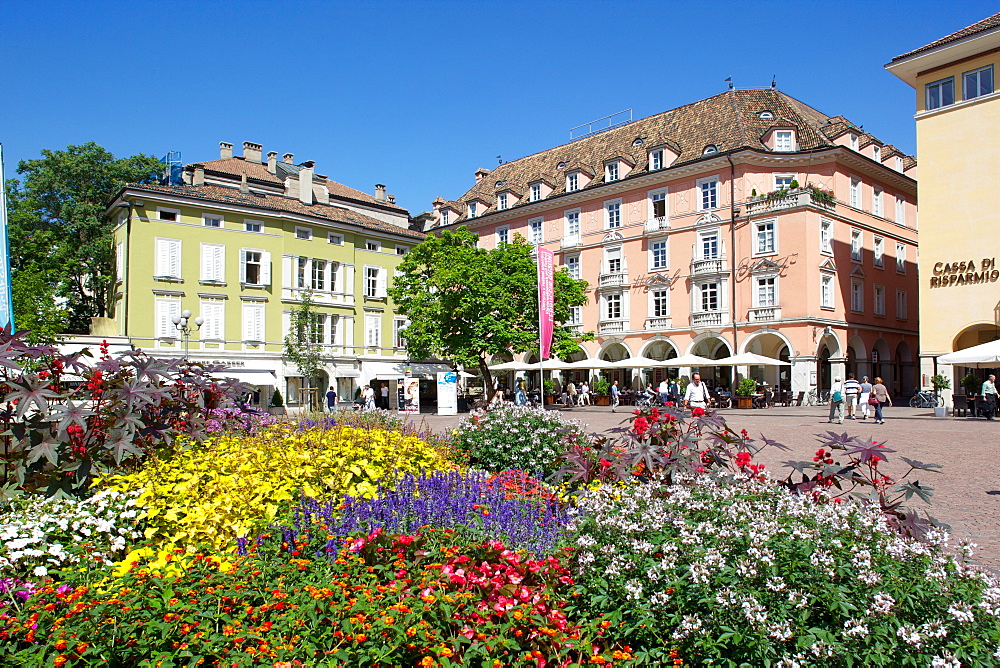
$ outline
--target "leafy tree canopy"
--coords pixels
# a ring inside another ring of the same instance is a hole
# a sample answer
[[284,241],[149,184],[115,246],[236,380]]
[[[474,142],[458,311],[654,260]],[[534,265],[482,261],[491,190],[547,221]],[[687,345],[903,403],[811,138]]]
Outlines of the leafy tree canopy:
[[[455,231],[445,231],[439,236],[431,236],[410,251],[398,268],[399,273],[388,292],[410,322],[404,331],[410,355],[420,358],[435,356],[451,359],[465,366],[478,366],[491,389],[493,385],[488,365],[489,358],[499,353],[515,353],[538,349],[537,262],[531,257],[532,247],[518,234],[513,241],[492,250],[477,248],[478,235],[463,227]],[[570,307],[586,304],[586,281],[572,279],[564,267],[555,272],[554,298],[556,323],[553,350],[556,355],[563,356],[579,350],[578,337],[561,325],[571,317]]]
[[[7,184],[13,278],[16,286],[18,272],[29,269],[43,274],[51,292],[63,300],[68,310],[67,328],[71,331],[88,331],[90,317],[107,315],[114,288],[113,222],[104,213],[114,194],[127,183],[148,183],[157,181],[164,167],[154,156],[141,154],[119,159],[94,142],[57,151],[43,150],[39,159],[20,161],[17,171],[23,178],[23,182],[12,180]],[[15,321],[32,322],[32,314],[15,313]]]

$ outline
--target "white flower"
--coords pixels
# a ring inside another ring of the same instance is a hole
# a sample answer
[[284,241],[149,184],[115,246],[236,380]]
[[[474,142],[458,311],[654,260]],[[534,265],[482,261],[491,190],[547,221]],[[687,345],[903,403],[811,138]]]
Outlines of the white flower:
[[39,577],[45,577],[48,573],[48,569],[43,566],[36,566],[32,571],[34,576]]

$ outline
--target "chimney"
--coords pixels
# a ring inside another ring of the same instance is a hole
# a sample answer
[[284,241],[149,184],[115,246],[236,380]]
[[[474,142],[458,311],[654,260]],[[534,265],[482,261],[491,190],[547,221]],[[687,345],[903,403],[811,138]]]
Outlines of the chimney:
[[443,198],[439,196],[434,199],[432,203],[433,211],[437,212],[445,202]]
[[248,194],[249,192],[247,177],[246,173],[241,174],[241,178],[240,191],[244,194]]
[[220,159],[228,159],[232,158],[232,154],[233,144],[228,142],[220,142]]
[[272,174],[276,174],[276,169],[277,155],[278,155],[276,151],[272,151],[267,153],[267,171]]
[[194,169],[192,182],[191,185],[196,186],[205,186],[205,175],[204,164],[198,163],[193,165]]
[[388,193],[387,198],[388,203],[393,204],[395,203],[395,199],[394,195]]
[[182,181],[184,185],[191,185],[192,181],[193,167],[189,165],[183,170],[182,175]]
[[314,183],[313,188],[314,198],[317,203],[324,204],[329,204],[329,196],[330,194],[324,177],[319,177],[324,179],[324,183]]
[[293,164],[294,156],[295,155],[291,153],[287,153],[283,155],[283,162],[287,164]]
[[245,141],[243,144],[243,154],[245,162],[251,162],[257,164],[261,164],[262,149],[262,145]]
[[483,168],[479,168],[481,169],[476,170],[475,175],[476,183],[478,183],[484,178],[490,174],[490,170]]
[[302,203],[308,205],[313,204],[313,188],[312,188],[314,173],[314,161],[306,161],[302,163],[299,173],[299,198]]
[[381,202],[386,202],[386,186],[382,184],[376,184],[375,189],[375,193],[374,197],[376,201]]

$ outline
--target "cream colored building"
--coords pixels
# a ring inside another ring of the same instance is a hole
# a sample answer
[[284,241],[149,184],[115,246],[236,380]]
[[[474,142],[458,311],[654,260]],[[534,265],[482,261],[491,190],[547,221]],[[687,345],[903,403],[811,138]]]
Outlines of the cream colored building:
[[1000,94],[995,87],[995,73],[1000,67],[1000,13],[892,60],[885,68],[915,89],[917,142],[920,170],[919,328],[922,381],[926,387],[935,370],[952,378],[953,389],[966,370],[935,366],[936,356],[1000,338],[1000,211],[997,206],[997,192],[1000,185]]

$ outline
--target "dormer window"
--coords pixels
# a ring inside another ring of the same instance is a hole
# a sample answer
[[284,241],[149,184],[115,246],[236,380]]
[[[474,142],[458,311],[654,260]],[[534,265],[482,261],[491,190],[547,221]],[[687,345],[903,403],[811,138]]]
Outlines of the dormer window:
[[904,169],[903,164],[903,158],[898,156],[895,159],[895,169],[900,172],[903,172]]
[[541,185],[540,183],[535,183],[530,185],[529,194],[529,199],[533,202],[538,201],[542,198]]
[[450,211],[447,209],[445,209],[440,212],[440,223],[443,227],[449,225],[450,219]]
[[850,148],[855,151],[858,151],[859,144],[859,140],[857,135],[852,133],[850,136]]
[[508,209],[508,193],[500,193],[498,197],[498,201],[497,206],[498,210],[504,210]]
[[719,147],[715,145],[711,144],[704,147],[703,151],[703,155],[710,155],[718,153]]
[[651,171],[663,169],[664,165],[664,153],[662,149],[657,149],[650,152],[650,156],[649,163]]
[[792,152],[794,149],[794,132],[791,130],[777,130],[775,133],[775,151],[780,152]]
[[573,192],[579,190],[579,180],[578,173],[575,172],[567,175],[567,183],[566,188],[567,192]]
[[881,147],[877,145],[873,147],[873,151],[874,159],[879,162],[881,162]]
[[496,182],[495,187],[496,188],[498,189],[506,185],[506,181],[505,180],[501,180]]
[[608,182],[615,181],[619,180],[620,176],[619,167],[619,163],[617,161],[606,164],[606,179]]
[[468,204],[468,217],[473,218],[477,217],[477,211],[478,207],[476,202],[472,202]]
[[564,161],[560,162],[559,162],[557,166],[558,169],[564,169],[567,167],[567,163]]
[[643,138],[641,137],[636,137],[632,143],[632,146],[635,147],[642,146],[644,142]]
[[765,120],[771,120],[774,118],[774,114],[770,111],[765,111],[758,112],[758,118]]

